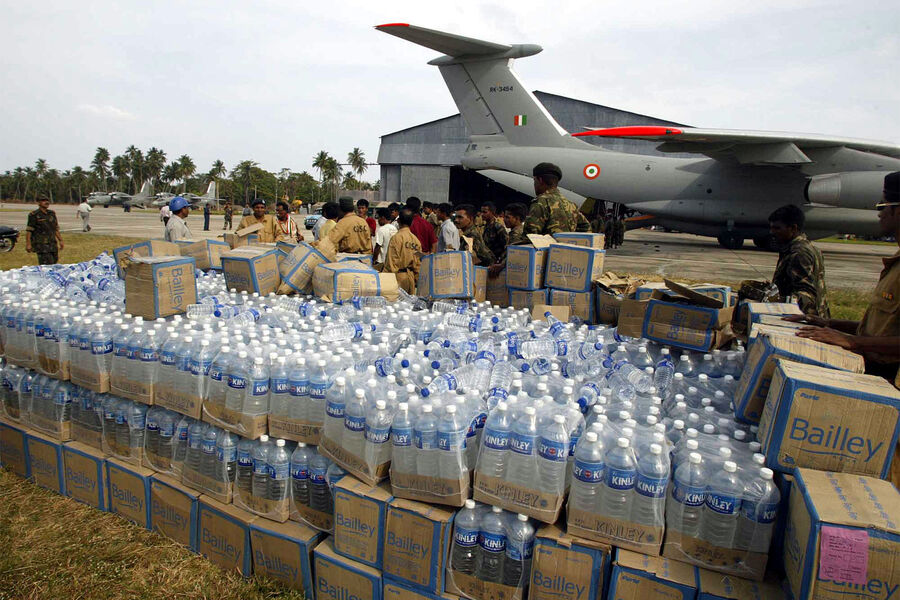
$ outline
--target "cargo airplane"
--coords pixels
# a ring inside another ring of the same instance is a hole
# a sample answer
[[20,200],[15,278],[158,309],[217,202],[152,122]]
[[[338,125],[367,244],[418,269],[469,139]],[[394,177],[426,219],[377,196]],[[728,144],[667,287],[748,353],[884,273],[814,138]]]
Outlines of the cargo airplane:
[[151,185],[149,181],[145,181],[137,194],[132,195],[121,192],[93,192],[88,195],[87,199],[87,203],[92,206],[102,205],[107,208],[112,205],[119,206],[125,206],[135,208],[147,208],[153,199],[151,195]]
[[[379,30],[444,54],[428,63],[438,67],[469,129],[470,141],[460,163],[510,187],[533,196],[532,167],[545,160],[560,165],[563,175],[560,187],[578,205],[586,197],[619,203],[642,214],[643,223],[716,238],[723,247],[737,249],[749,237],[760,247],[770,247],[767,217],[776,207],[793,202],[805,211],[807,234],[814,239],[835,233],[876,234],[878,229],[874,205],[881,197],[884,175],[900,169],[900,146],[886,142],[811,134],[657,126],[597,128],[586,122],[584,131],[569,133],[560,126],[511,69],[513,60],[541,53],[542,47],[530,44],[505,45],[399,23],[376,26]],[[606,150],[579,139],[594,136],[658,141],[657,151],[697,154],[696,158],[639,155]]]

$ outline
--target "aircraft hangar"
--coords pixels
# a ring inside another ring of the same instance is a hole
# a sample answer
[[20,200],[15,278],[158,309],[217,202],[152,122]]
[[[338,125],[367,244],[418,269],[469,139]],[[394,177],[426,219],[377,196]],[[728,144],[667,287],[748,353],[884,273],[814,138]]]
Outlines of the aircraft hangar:
[[[490,199],[501,206],[514,201],[529,202],[530,198],[471,170],[464,169],[459,162],[468,143],[469,132],[460,114],[450,116],[382,135],[377,161],[380,165],[381,201],[402,203],[408,196],[418,196],[422,201],[478,204]],[[636,125],[686,126],[686,125],[536,90],[534,95],[562,127],[571,133],[581,131],[586,127],[614,127]],[[657,142],[621,139],[588,137],[583,141],[614,151],[647,155],[663,155],[656,150]],[[665,156],[690,156],[669,153]],[[561,184],[565,186],[565,172]]]

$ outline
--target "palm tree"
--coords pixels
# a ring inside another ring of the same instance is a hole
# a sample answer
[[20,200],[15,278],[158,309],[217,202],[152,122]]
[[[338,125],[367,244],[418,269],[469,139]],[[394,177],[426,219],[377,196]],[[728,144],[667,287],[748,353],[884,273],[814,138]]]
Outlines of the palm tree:
[[325,150],[320,150],[314,158],[312,165],[319,173],[319,178],[320,184],[324,187],[325,170],[331,157]]
[[91,170],[95,173],[102,184],[103,191],[106,191],[106,183],[109,170],[110,152],[105,148],[99,146],[96,150],[95,155],[91,163]]
[[149,180],[154,184],[160,181],[163,169],[166,162],[166,152],[155,147],[151,147],[146,153],[144,161],[144,173]]
[[231,172],[232,179],[240,182],[243,187],[244,195],[244,205],[246,206],[249,202],[249,190],[253,180],[253,170],[259,166],[257,162],[250,160],[245,160],[238,163]]
[[279,199],[278,192],[278,184],[280,181],[283,191],[284,191],[286,187],[286,181],[290,178],[291,174],[291,170],[288,168],[282,168],[276,178],[276,184],[275,195],[276,203]]
[[163,167],[160,177],[161,181],[166,182],[166,191],[169,191],[173,182],[179,179],[179,169],[177,163],[171,163]]
[[185,154],[178,159],[178,170],[183,183],[182,188],[182,192],[183,194],[186,190],[187,179],[194,175],[196,171],[196,166],[190,157]]
[[220,177],[226,173],[226,169],[223,161],[218,159],[214,161],[208,175],[208,179],[213,181],[217,181],[219,177]]
[[69,173],[69,179],[71,183],[77,190],[77,198],[80,202],[82,198],[82,186],[87,178],[87,173],[79,166],[74,166]]
[[341,171],[340,166],[335,158],[329,156],[323,169],[322,168],[323,178],[323,187],[326,180],[331,187],[333,199],[337,199],[337,191],[341,176]]
[[361,178],[363,174],[367,169],[364,153],[356,146],[348,155],[347,160],[353,171],[357,176],[357,180],[361,181]]
[[116,191],[124,191],[121,186],[126,180],[128,178],[130,167],[127,157],[123,155],[117,155],[112,159],[111,166],[111,173],[116,179]]
[[132,144],[126,150],[125,155],[129,162],[129,168],[131,183],[131,193],[136,193],[143,183],[143,179],[144,157],[142,151]]
[[34,173],[36,178],[35,195],[40,191],[46,190],[47,186],[46,178],[49,168],[47,161],[44,159],[40,158],[35,162]]

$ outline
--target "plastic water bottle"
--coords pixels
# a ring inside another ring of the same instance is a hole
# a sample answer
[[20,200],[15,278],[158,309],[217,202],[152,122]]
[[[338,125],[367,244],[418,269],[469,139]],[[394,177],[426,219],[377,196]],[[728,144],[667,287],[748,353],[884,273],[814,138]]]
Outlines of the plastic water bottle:
[[311,493],[309,477],[310,471],[310,462],[314,453],[305,443],[299,442],[291,456],[290,469],[292,485],[292,497],[295,505],[310,506],[310,493]]
[[[323,418],[322,413],[326,404],[326,395],[330,385],[328,374],[326,372],[326,361],[319,360],[309,376],[309,399],[306,418],[312,421],[321,422]],[[356,454],[356,456],[361,456],[361,454]]]
[[675,372],[675,365],[671,358],[669,348],[661,348],[659,359],[655,367],[653,384],[661,395],[666,393],[672,382]]
[[333,511],[333,498],[326,479],[327,473],[329,466],[329,461],[322,455],[315,453],[310,460],[310,509],[321,512],[329,512]]
[[246,391],[244,398],[242,413],[248,415],[264,415],[268,412],[269,406],[269,371],[264,362],[263,357],[258,356],[253,359],[253,364],[250,368]]
[[450,561],[451,569],[458,571],[467,575],[476,575],[478,551],[478,541],[480,526],[479,519],[475,509],[476,505],[474,500],[467,499],[464,506],[457,514],[454,520],[454,535]]
[[165,409],[154,406],[149,409],[147,413],[145,427],[146,425],[145,446],[147,453],[155,456],[159,455],[159,420],[164,415]]
[[432,405],[428,404],[422,406],[421,413],[415,421],[413,431],[416,448],[416,456],[417,474],[432,477],[439,471],[437,452],[438,450],[437,420],[434,415]]
[[176,466],[176,470],[179,469],[179,464],[182,468],[186,460],[189,437],[190,424],[192,420],[187,417],[181,417],[176,426],[172,459]]
[[[297,420],[304,421],[308,421],[309,389],[309,373],[306,367],[306,360],[301,357],[297,358],[288,376],[288,383],[290,399],[287,411],[283,415]],[[343,428],[343,414],[341,414],[340,421],[340,427]]]
[[346,379],[343,377],[337,377],[334,385],[330,388],[326,394],[326,400],[324,424],[324,436],[340,447],[343,445],[343,435],[345,412],[348,390],[346,386]]
[[201,473],[202,459],[203,452],[202,447],[206,430],[209,426],[204,423],[197,421],[193,421],[188,430],[188,435],[186,455],[184,464],[184,468],[189,471],[196,473]]
[[632,522],[652,527],[664,527],[665,523],[664,513],[666,498],[666,492],[669,479],[669,465],[667,456],[659,444],[654,443],[649,445],[649,452],[643,453],[637,462],[637,477],[635,485],[635,492],[632,504],[631,517]]
[[286,363],[286,357],[280,355],[276,360],[271,369],[269,387],[270,392],[269,411],[272,415],[287,416],[290,402],[289,373]]
[[274,447],[269,450],[267,461],[267,468],[269,476],[267,496],[269,500],[278,501],[282,501],[288,497],[288,482],[290,478],[290,463],[291,457],[286,448],[284,439],[277,439]]
[[267,498],[268,490],[268,470],[269,438],[265,433],[259,438],[259,442],[253,449],[251,453],[252,466],[251,489],[251,494],[256,497],[262,499]]
[[346,322],[342,323],[333,323],[323,328],[319,338],[322,342],[327,343],[342,342],[363,337],[364,332],[376,330],[374,326],[367,326],[360,323],[351,323]]
[[702,464],[702,458],[700,452],[691,452],[687,461],[677,465],[674,475],[674,482],[667,503],[666,509],[667,525],[687,536],[694,537],[698,536],[707,490],[707,478]]
[[750,552],[765,553],[769,551],[771,539],[781,497],[778,489],[773,482],[773,471],[764,467],[759,469],[758,476],[751,480],[745,488],[738,521],[737,532],[734,547],[741,550],[749,550]]
[[492,506],[491,511],[482,516],[478,538],[479,546],[479,554],[476,572],[477,577],[485,582],[500,583],[503,577],[503,566],[506,550],[507,541],[505,520],[500,507]]
[[581,438],[575,449],[572,480],[570,492],[570,502],[573,508],[591,513],[598,513],[600,506],[600,500],[603,489],[605,467],[604,460],[604,446],[596,431],[587,431]]
[[534,406],[527,406],[517,420],[512,424],[509,442],[510,449],[506,471],[506,481],[530,489],[537,489],[538,478],[536,456],[537,429],[536,424],[536,410]]
[[416,448],[413,442],[413,423],[410,415],[408,402],[400,402],[391,426],[391,437],[392,451],[391,470],[401,474],[416,474],[417,470],[416,461]]
[[237,452],[236,467],[237,471],[235,480],[238,490],[240,496],[246,498],[250,496],[252,492],[252,481],[253,469],[252,454],[258,442],[248,439],[241,439],[237,446]]
[[174,455],[176,436],[177,415],[169,411],[163,411],[158,421],[159,427],[158,436],[159,434],[158,451],[159,461],[158,470],[164,471],[168,471],[173,468],[172,463],[174,459]]
[[629,517],[631,501],[637,473],[635,456],[629,438],[620,436],[616,441],[616,446],[609,450],[605,458],[605,477],[600,506],[600,514],[608,518],[627,521]]
[[204,433],[201,445],[201,451],[202,453],[200,470],[201,474],[212,479],[217,479],[219,472],[216,453],[216,447],[221,430],[213,426],[209,426]]
[[249,371],[247,368],[247,352],[242,350],[238,352],[238,356],[236,360],[231,361],[230,369],[227,376],[227,385],[225,401],[226,408],[239,414],[242,411],[249,380]]
[[510,421],[507,404],[500,401],[488,417],[485,424],[482,436],[481,452],[478,458],[478,471],[490,477],[504,478],[509,452],[510,428]]
[[364,449],[365,447],[366,403],[365,391],[362,389],[356,389],[352,398],[347,403],[344,416],[344,430],[342,440],[342,446],[347,452],[360,459],[365,459]]
[[468,423],[459,418],[456,405],[448,405],[445,410],[443,416],[439,421],[437,426],[438,454],[438,472],[441,479],[459,480],[467,470],[467,464],[463,454]]
[[503,566],[503,584],[509,586],[524,587],[530,574],[530,568],[533,554],[534,538],[535,533],[533,527],[528,521],[528,517],[523,514],[517,514],[515,520],[511,522],[508,529],[505,558]]
[[539,438],[537,451],[538,459],[538,471],[541,478],[541,491],[563,495],[565,488],[565,476],[569,451],[569,437],[566,425],[566,416],[559,414],[554,414],[552,423],[543,429]]
[[729,548],[733,546],[741,502],[741,496],[743,488],[737,475],[737,465],[732,461],[725,461],[721,469],[709,479],[708,490],[704,505],[700,535],[702,539],[715,546]]
[[365,443],[363,456],[367,464],[374,465],[380,465],[391,461],[391,441],[390,436],[392,421],[392,416],[384,400],[377,400],[374,405],[367,412],[365,422]]

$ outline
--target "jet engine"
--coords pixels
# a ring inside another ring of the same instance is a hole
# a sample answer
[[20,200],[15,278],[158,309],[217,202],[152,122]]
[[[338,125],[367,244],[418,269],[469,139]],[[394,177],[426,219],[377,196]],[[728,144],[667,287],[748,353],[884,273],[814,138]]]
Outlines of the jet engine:
[[861,209],[872,209],[876,203],[880,201],[882,196],[884,177],[890,172],[886,171],[858,171],[826,174],[810,177],[805,192],[806,198],[810,203]]

